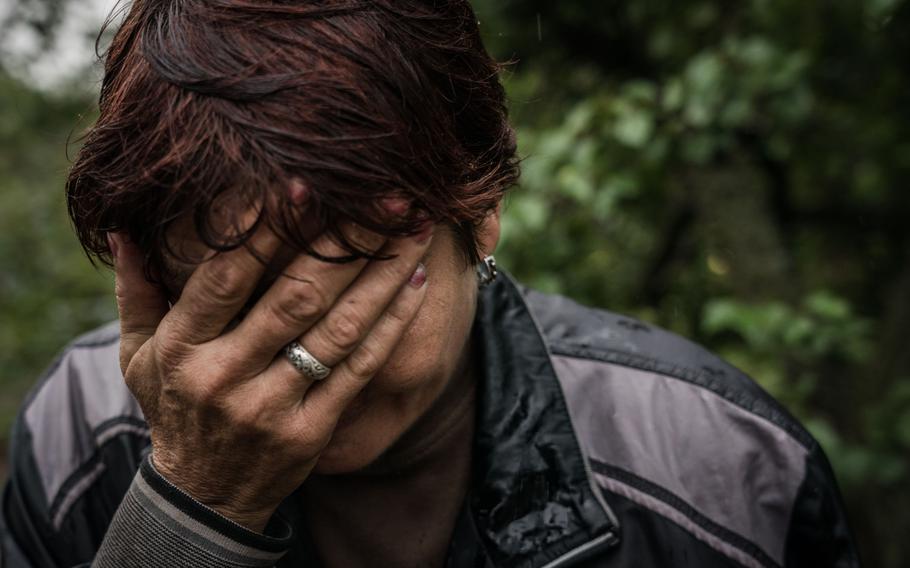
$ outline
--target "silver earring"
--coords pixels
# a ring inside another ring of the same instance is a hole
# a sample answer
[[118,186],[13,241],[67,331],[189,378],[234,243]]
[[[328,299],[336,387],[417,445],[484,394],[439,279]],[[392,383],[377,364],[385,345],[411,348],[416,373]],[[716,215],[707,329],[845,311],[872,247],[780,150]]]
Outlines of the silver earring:
[[498,274],[495,259],[492,255],[486,257],[477,265],[476,269],[479,286],[480,288],[484,288],[490,284],[497,278]]

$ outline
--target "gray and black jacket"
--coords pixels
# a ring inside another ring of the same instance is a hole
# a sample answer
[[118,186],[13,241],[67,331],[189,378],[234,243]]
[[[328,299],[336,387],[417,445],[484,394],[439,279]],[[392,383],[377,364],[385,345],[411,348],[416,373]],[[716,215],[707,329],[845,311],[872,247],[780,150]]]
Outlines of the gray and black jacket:
[[[448,564],[450,568],[528,567],[691,568],[859,567],[835,479],[818,444],[785,410],[742,373],[696,345],[647,324],[521,288],[504,276],[483,291],[474,330],[485,371],[479,389],[473,484],[452,537]],[[118,363],[118,329],[115,323],[80,338],[66,349],[26,401],[12,435],[10,479],[4,491],[0,519],[0,552],[2,568],[137,567],[318,567],[294,496],[284,502],[264,535],[252,533],[199,504],[157,474],[147,460],[150,438],[140,410],[123,383]]]

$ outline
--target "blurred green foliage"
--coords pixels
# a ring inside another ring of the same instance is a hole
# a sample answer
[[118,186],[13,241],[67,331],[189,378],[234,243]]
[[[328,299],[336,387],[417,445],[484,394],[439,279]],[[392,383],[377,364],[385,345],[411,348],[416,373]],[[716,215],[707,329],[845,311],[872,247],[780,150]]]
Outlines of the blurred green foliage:
[[66,214],[62,184],[68,164],[66,156],[67,140],[82,113],[92,108],[89,100],[52,97],[31,90],[4,75],[0,75],[0,346],[0,440],[7,431],[23,394],[64,343],[78,334],[116,316],[110,277],[91,268],[72,232]]
[[[530,285],[652,321],[701,342],[749,373],[804,421],[826,449],[838,475],[867,566],[894,568],[906,566],[910,515],[910,194],[904,187],[910,176],[910,81],[906,57],[910,52],[910,2],[899,0],[745,0],[735,3],[714,0],[562,0],[473,0],[489,47],[498,58],[513,60],[505,77],[524,162],[522,183],[508,199],[499,262]],[[4,431],[23,391],[66,340],[114,315],[109,276],[91,269],[67,227],[62,192],[67,135],[91,104],[78,95],[40,94],[4,76],[0,83],[0,341],[0,432]],[[45,34],[54,27],[38,21]]]

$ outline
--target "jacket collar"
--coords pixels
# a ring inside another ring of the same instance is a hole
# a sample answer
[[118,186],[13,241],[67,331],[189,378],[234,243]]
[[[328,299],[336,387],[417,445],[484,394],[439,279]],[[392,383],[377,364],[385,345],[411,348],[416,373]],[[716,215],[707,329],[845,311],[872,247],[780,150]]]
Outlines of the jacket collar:
[[615,517],[595,487],[587,461],[580,448],[542,333],[517,285],[505,272],[496,281],[482,291],[475,323],[475,335],[482,373],[478,393],[478,413],[474,452],[474,483],[467,505],[472,522],[492,565],[503,568],[524,567],[565,566],[615,543],[618,527]]
[[[587,461],[580,448],[568,412],[543,336],[515,282],[504,272],[481,293],[474,327],[474,341],[480,361],[473,463],[473,483],[452,537],[447,564],[449,568],[477,567],[510,568],[565,568],[618,542],[618,524],[594,484]],[[280,512],[300,536],[278,566],[319,566],[297,499],[287,499]]]

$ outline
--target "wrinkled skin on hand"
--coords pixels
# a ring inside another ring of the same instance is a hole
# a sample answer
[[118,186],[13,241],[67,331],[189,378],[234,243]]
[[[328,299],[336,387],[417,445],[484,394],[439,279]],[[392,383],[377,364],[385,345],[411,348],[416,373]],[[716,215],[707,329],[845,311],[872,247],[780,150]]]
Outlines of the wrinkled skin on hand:
[[[442,227],[430,227],[418,236],[389,240],[351,226],[349,238],[392,259],[331,265],[305,255],[287,255],[278,238],[266,228],[258,229],[248,247],[203,258],[185,281],[170,281],[168,288],[179,290],[179,298],[169,307],[168,292],[144,280],[139,250],[121,235],[112,234],[121,327],[121,366],[128,385],[145,413],[152,434],[152,463],[165,478],[201,502],[252,530],[261,531],[282,500],[299,486],[314,469],[322,473],[352,471],[365,466],[386,449],[426,410],[458,369],[463,369],[476,297],[476,283],[470,267],[462,267],[452,235]],[[314,383],[294,369],[283,354],[283,346],[295,339],[333,371],[325,380]],[[259,259],[290,258],[282,272],[290,277],[277,277],[241,320],[237,320],[267,268]],[[498,236],[498,216],[493,216],[480,241],[491,251]],[[332,240],[322,236],[313,246],[325,256],[335,256],[342,252]]]

